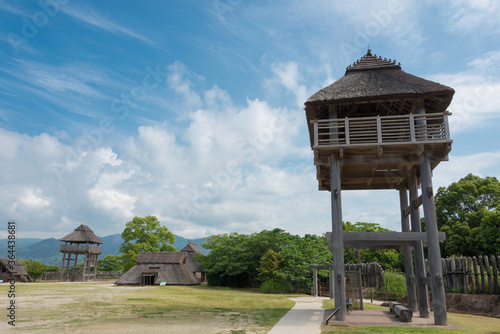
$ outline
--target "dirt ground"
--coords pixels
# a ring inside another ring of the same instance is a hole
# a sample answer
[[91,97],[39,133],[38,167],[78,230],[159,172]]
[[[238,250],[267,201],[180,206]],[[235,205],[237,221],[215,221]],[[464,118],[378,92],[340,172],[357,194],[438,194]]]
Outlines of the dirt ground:
[[[470,294],[450,293],[446,293],[447,311],[450,312],[491,317],[500,318],[500,295]],[[407,300],[405,296],[400,302],[407,305]],[[429,291],[429,299],[431,303],[431,311],[432,309],[432,296]]]
[[446,294],[447,307],[447,311],[451,312],[484,316],[500,318],[500,295],[488,295],[449,293]]

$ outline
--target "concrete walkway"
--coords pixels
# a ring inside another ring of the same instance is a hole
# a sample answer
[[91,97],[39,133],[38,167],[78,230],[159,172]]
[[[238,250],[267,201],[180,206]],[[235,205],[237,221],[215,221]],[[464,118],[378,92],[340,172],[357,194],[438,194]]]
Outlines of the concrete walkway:
[[321,334],[320,326],[323,320],[324,309],[322,309],[322,301],[328,298],[318,297],[295,297],[297,298],[289,298],[296,303],[294,307],[276,324],[268,334]]

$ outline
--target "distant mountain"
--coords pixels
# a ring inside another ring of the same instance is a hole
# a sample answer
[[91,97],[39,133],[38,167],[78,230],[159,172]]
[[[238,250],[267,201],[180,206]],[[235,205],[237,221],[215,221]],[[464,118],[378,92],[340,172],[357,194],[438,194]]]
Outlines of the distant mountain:
[[[50,238],[48,239],[44,239],[38,242],[28,246],[24,247],[19,247],[16,253],[16,258],[25,260],[29,259],[37,261],[43,263],[47,265],[55,265],[60,266],[62,261],[62,253],[59,252],[60,241],[54,238]],[[17,244],[17,240],[21,240],[16,238],[16,246]]]
[[[44,239],[36,238],[20,238],[16,239],[16,249],[18,249],[29,246],[41,241]],[[1,253],[3,258],[4,257],[4,253],[6,254],[7,247],[8,243],[8,239],[6,238],[4,239],[0,239],[0,255]]]
[[[32,238],[18,238],[16,241],[16,258],[26,260],[28,259],[37,261],[49,265],[53,265],[60,266],[62,261],[62,254],[59,250],[61,243],[58,239],[52,238],[46,239]],[[99,257],[101,259],[108,255],[119,255],[119,247],[122,243],[121,234],[114,234],[104,237],[100,237],[103,242],[103,252]],[[172,245],[178,250],[182,250],[188,243],[189,240],[175,234],[175,243]],[[0,257],[4,258],[8,257],[7,239],[3,240],[0,240]],[[209,254],[209,251],[201,246],[203,242],[202,238],[196,239],[189,239],[190,241],[198,244],[198,248],[205,254]]]

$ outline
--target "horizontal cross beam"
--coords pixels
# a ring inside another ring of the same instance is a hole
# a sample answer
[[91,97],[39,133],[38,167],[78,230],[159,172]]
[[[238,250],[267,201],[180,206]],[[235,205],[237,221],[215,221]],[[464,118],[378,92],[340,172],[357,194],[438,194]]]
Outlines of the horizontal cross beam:
[[[427,242],[427,232],[343,232],[344,249],[398,249],[404,245],[412,246],[414,241],[423,241],[425,246]],[[332,233],[327,231],[326,235],[329,249],[332,249]],[[446,236],[444,232],[438,232],[439,241],[442,242],[446,240]]]

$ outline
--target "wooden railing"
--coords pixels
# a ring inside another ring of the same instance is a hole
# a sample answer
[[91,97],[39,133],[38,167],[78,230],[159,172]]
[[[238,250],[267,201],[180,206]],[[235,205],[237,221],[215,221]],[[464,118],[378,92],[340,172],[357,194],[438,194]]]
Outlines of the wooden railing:
[[353,118],[314,120],[314,148],[327,147],[359,146],[372,145],[403,144],[410,143],[445,142],[450,141],[448,118],[449,113],[435,113],[431,114],[415,114],[391,116],[384,116]]
[[71,244],[69,245],[60,245],[60,252],[87,252],[95,254],[101,254],[102,252],[102,248],[103,247],[99,246],[84,244],[79,245],[77,244]]

